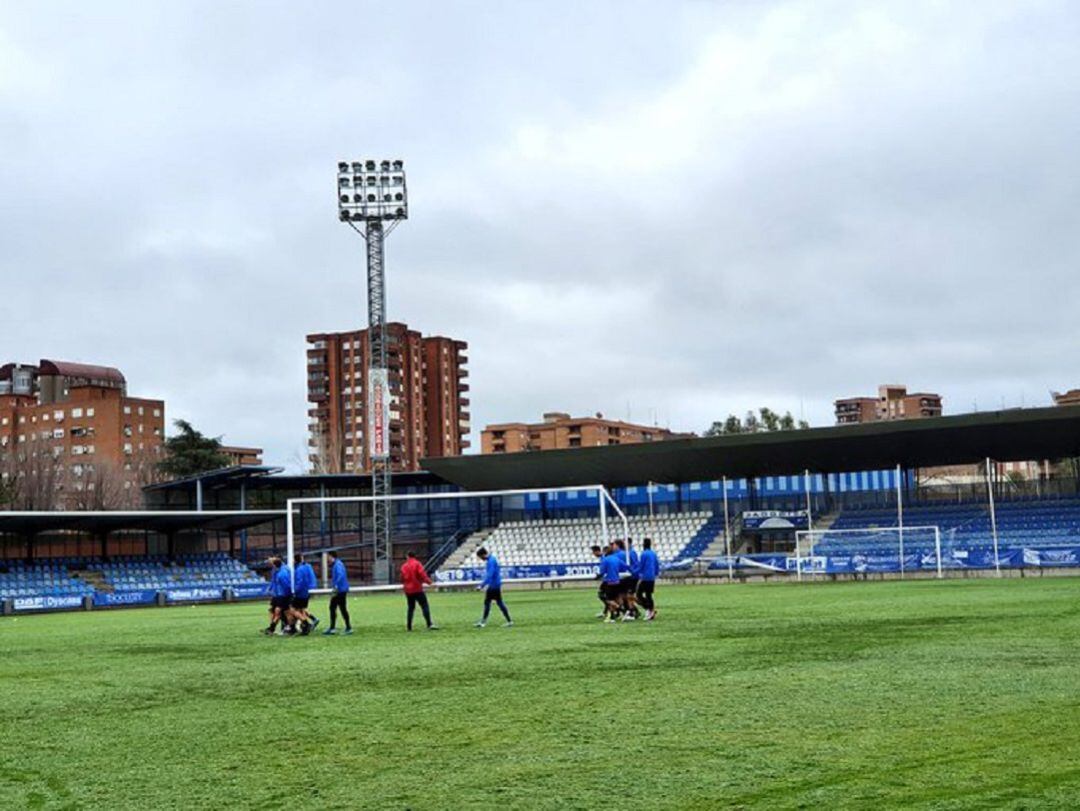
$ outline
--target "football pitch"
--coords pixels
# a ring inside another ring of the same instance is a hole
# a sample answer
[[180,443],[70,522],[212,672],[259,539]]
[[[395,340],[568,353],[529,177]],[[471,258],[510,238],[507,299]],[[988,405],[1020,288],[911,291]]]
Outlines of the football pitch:
[[[658,622],[603,625],[593,618],[600,605],[591,590],[506,592],[517,627],[472,628],[482,602],[477,594],[434,594],[430,601],[442,631],[405,633],[403,597],[352,598],[353,637],[263,638],[263,603],[0,618],[3,732],[0,736],[0,808],[215,809],[714,808],[1076,808],[1080,789],[1080,578],[1028,580],[661,587]],[[326,625],[325,599],[314,606]]]

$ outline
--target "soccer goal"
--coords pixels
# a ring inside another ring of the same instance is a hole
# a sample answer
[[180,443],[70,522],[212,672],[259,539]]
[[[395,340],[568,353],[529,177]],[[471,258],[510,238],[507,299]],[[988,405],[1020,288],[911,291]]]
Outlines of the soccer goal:
[[[286,500],[286,549],[290,561],[297,550],[309,554],[357,547],[372,555],[372,572],[376,585],[363,590],[389,588],[396,549],[400,558],[402,548],[416,550],[417,556],[454,576],[435,580],[450,585],[470,585],[478,574],[474,551],[481,543],[502,562],[504,579],[534,582],[593,578],[596,564],[589,547],[619,538],[631,543],[629,519],[605,487],[598,485],[477,491],[399,493],[388,496],[310,496]],[[390,502],[391,530],[388,542],[372,532],[375,504],[384,500]]]
[[935,571],[938,578],[943,577],[940,527],[934,525],[925,526],[806,530],[797,531],[793,565],[797,579],[801,581],[804,575],[887,573],[898,573],[902,579],[906,574],[921,571]]

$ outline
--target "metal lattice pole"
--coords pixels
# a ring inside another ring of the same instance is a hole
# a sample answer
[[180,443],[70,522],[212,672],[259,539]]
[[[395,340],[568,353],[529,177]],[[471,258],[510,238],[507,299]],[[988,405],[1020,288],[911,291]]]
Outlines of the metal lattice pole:
[[368,321],[367,438],[367,457],[372,477],[373,576],[377,584],[390,583],[392,555],[391,449],[389,436],[390,406],[386,318],[384,251],[384,236],[408,216],[404,166],[401,160],[338,162],[337,186],[339,218],[364,237],[367,244]]
[[[383,453],[372,453],[370,459],[372,482],[373,577],[376,583],[389,583],[392,557],[392,503],[388,498],[392,490],[389,448],[382,446],[385,429],[377,420],[388,416],[377,407],[369,407],[367,426],[369,434],[368,450],[381,447]],[[369,374],[369,380],[378,380],[386,387],[388,374],[384,257],[384,227],[380,220],[368,222],[366,230],[368,273],[369,353],[369,367],[375,374]],[[372,388],[369,381],[369,402],[382,395],[381,391]]]

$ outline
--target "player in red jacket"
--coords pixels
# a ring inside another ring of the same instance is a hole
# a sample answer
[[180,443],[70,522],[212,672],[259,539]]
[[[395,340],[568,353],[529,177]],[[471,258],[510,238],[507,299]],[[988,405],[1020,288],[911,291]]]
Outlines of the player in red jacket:
[[428,630],[438,630],[438,626],[432,622],[427,598],[424,592],[424,585],[433,583],[420,561],[416,558],[414,553],[410,551],[407,555],[407,560],[402,566],[400,572],[402,586],[408,603],[407,616],[407,630],[411,632],[416,605],[420,605]]

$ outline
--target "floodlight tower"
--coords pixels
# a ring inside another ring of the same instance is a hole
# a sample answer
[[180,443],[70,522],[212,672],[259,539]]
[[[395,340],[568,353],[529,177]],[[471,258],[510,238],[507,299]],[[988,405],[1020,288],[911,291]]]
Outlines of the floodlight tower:
[[368,335],[367,424],[368,452],[372,478],[372,521],[374,544],[373,576],[376,583],[389,583],[392,557],[391,521],[392,517],[389,421],[390,400],[388,375],[384,259],[384,239],[399,223],[407,218],[407,198],[404,169],[402,160],[366,160],[351,162],[339,162],[337,179],[339,218],[365,239],[367,248]]

